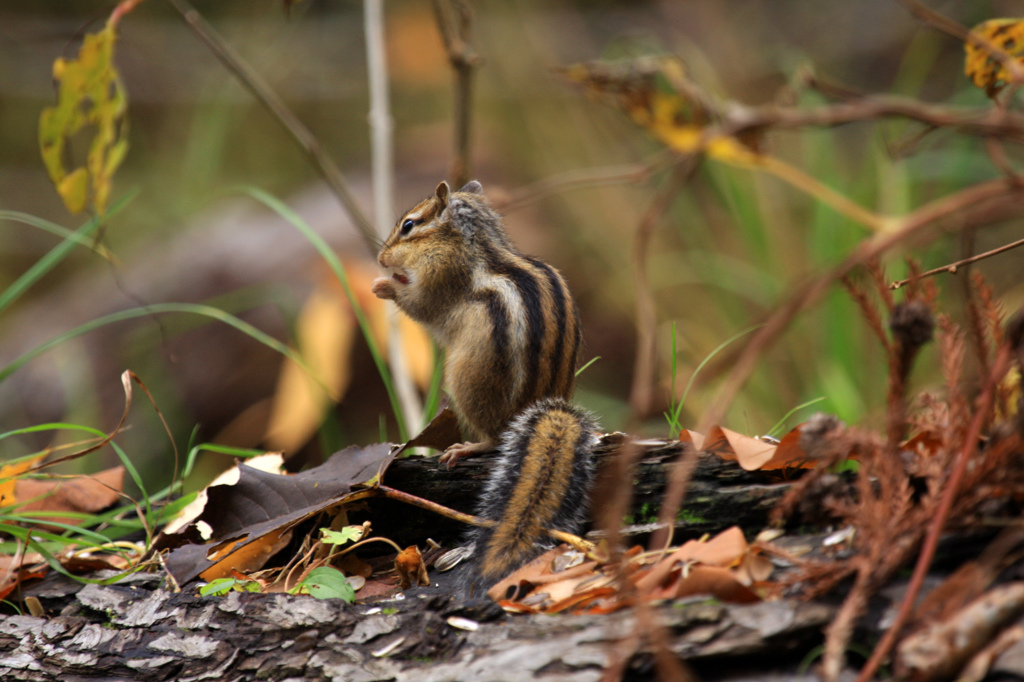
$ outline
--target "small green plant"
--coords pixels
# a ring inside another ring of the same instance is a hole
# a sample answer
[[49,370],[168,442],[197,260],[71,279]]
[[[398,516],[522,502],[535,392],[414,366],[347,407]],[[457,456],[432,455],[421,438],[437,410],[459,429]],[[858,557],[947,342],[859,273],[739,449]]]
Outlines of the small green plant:
[[781,432],[789,418],[798,411],[822,401],[826,400],[826,397],[822,396],[801,404],[793,408],[786,413],[772,428],[767,431],[766,435],[776,436]]
[[679,420],[683,406],[697,376],[704,366],[729,344],[764,325],[757,324],[747,328],[733,335],[721,343],[706,356],[693,372],[679,401],[675,399],[675,388],[677,373],[677,351],[676,324],[673,322],[671,338],[671,363],[670,367],[671,387],[669,410],[665,415],[672,435],[677,435],[683,430]]
[[332,567],[322,566],[312,570],[305,579],[289,592],[293,594],[308,594],[318,599],[341,598],[348,603],[352,603],[355,599],[355,590],[341,571]]
[[323,528],[320,529],[322,534],[321,541],[326,544],[336,545],[340,545],[359,540],[362,536],[364,531],[361,526],[346,526],[339,531]]
[[229,591],[246,592],[260,592],[261,588],[257,581],[244,579],[238,579],[233,578],[221,578],[215,579],[200,587],[199,592],[200,596],[225,596]]

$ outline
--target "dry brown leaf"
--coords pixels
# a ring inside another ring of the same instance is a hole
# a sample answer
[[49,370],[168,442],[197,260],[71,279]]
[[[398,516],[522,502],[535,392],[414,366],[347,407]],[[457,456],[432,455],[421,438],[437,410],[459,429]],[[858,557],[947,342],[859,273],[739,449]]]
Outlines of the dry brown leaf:
[[414,584],[427,587],[430,583],[422,556],[417,546],[411,545],[396,556],[395,566],[401,581],[401,590],[407,590]]
[[45,577],[49,569],[45,563],[30,566],[27,562],[21,564],[27,568],[22,568],[14,569],[9,572],[0,573],[0,600],[6,599],[17,586],[27,580]]
[[[21,501],[32,500],[19,508],[21,513],[37,511],[58,512],[95,513],[114,505],[120,498],[125,470],[123,466],[116,466],[92,475],[72,476],[58,476],[42,479],[17,479],[14,490],[14,498]],[[76,525],[80,520],[69,517],[47,517],[46,521]]]
[[[557,613],[569,609],[576,613],[584,611],[594,613],[606,613],[630,605],[625,601],[617,598],[617,590],[608,586],[595,586],[579,591],[564,599],[556,602],[544,610],[545,613]],[[594,606],[598,600],[605,600],[602,604]]]
[[665,584],[671,574],[676,571],[681,563],[702,563],[715,566],[725,567],[738,564],[748,551],[748,546],[740,528],[734,526],[705,542],[693,540],[687,542],[677,549],[662,558],[637,580],[637,588],[642,592],[652,591]]
[[564,545],[552,549],[520,567],[490,588],[486,594],[496,601],[505,600],[511,587],[517,587],[517,597],[522,598],[525,594],[519,594],[523,585],[531,586],[545,577],[552,575],[550,568],[555,558],[568,549]]
[[258,570],[263,567],[269,558],[285,547],[291,541],[292,533],[290,529],[283,532],[278,528],[251,542],[245,543],[248,538],[242,538],[222,544],[212,549],[208,554],[208,558],[217,563],[200,574],[202,580],[208,581],[230,576],[235,571],[246,573]]
[[666,558],[670,561],[687,561],[698,562],[709,565],[725,567],[734,565],[742,559],[748,550],[748,545],[741,529],[737,525],[727,529],[705,542],[692,540],[685,543]]
[[446,407],[438,413],[424,429],[414,438],[404,445],[403,450],[415,447],[428,447],[442,451],[451,445],[462,441],[462,434],[458,422],[458,418],[451,408]]
[[754,584],[766,581],[774,571],[774,565],[768,557],[750,550],[744,557],[739,566],[734,570],[738,581],[742,584],[749,587]]
[[713,426],[705,436],[705,451],[712,452],[727,460],[736,460],[744,470],[751,471],[757,470],[771,460],[775,453],[777,446],[733,431],[720,426]]
[[280,474],[284,472],[283,457],[280,453],[269,453],[240,462],[236,462],[234,466],[222,472],[202,490],[198,493],[196,498],[167,523],[162,531],[164,535],[173,535],[200,516],[204,510],[208,499],[208,491],[215,486],[232,486],[239,482],[242,473],[238,467],[242,464],[269,473]]
[[681,430],[679,437],[679,441],[685,443],[691,443],[697,451],[703,450],[705,439],[704,435],[688,429]]
[[[202,512],[195,520],[173,533],[161,532],[152,545],[158,550],[171,549],[165,559],[165,567],[182,585],[213,568],[214,563],[225,560],[251,542],[258,545],[256,553],[267,550],[275,536],[326,510],[368,496],[361,487],[371,479],[376,480],[394,456],[394,448],[389,444],[377,444],[363,448],[353,446],[334,454],[322,465],[300,473],[286,476],[264,472],[250,466],[239,466],[236,484],[208,486]],[[235,562],[225,567],[244,570],[248,564]],[[214,538],[215,544],[196,544],[202,537]],[[210,559],[211,551],[217,553]]]
[[674,597],[679,598],[698,595],[710,595],[722,601],[737,603],[748,603],[761,601],[759,596],[738,581],[734,572],[728,569],[713,566],[700,565],[690,568],[686,575],[678,584]]
[[787,468],[813,468],[817,463],[810,459],[800,445],[801,431],[802,424],[794,428],[781,439],[772,458],[763,464],[760,469],[766,471]]

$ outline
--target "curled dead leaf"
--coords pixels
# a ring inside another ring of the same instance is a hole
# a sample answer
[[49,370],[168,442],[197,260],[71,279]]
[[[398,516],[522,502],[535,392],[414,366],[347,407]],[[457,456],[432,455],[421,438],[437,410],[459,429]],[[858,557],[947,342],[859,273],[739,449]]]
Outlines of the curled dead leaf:
[[430,582],[425,565],[418,547],[411,545],[398,554],[395,560],[395,566],[401,580],[401,590],[409,589],[412,585],[427,586]]
[[[992,56],[988,49],[969,37],[965,44],[965,73],[976,87],[983,89],[989,97],[993,97],[1012,80],[1012,75],[1006,66]],[[988,20],[974,27],[971,32],[972,35],[979,35],[1020,63],[1024,63],[1024,20],[1017,18],[997,18]]]

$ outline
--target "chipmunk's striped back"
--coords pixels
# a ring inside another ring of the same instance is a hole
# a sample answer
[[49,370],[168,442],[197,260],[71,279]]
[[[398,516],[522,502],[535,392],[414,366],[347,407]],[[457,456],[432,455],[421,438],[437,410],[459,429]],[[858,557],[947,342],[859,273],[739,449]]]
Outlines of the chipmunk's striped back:
[[539,259],[522,255],[513,250],[500,250],[485,242],[482,247],[486,265],[486,274],[480,279],[477,297],[485,304],[494,332],[492,339],[494,357],[507,361],[513,402],[523,407],[542,397],[557,397],[570,398],[573,392],[581,335],[578,310],[564,280],[556,270]]

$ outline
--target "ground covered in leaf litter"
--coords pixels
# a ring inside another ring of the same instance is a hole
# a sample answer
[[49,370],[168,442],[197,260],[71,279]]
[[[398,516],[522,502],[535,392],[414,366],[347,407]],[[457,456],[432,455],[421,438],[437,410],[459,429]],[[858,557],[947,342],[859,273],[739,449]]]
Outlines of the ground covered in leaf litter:
[[[804,672],[838,607],[838,596],[807,602],[787,598],[750,604],[728,603],[705,597],[667,599],[603,614],[509,615],[492,602],[464,603],[447,593],[452,574],[432,574],[434,586],[407,590],[401,598],[356,605],[298,595],[231,592],[221,597],[199,597],[195,587],[176,593],[160,588],[159,576],[140,573],[112,586],[83,585],[53,573],[26,593],[38,597],[51,617],[9,616],[0,619],[0,675],[3,679],[64,680],[89,677],[155,680],[218,678],[381,680],[528,679],[597,680],[622,643],[644,629],[646,620],[655,619],[666,628],[669,650],[686,661],[703,680],[817,679]],[[874,642],[900,596],[899,584],[876,599],[857,640]],[[651,645],[640,643],[625,669],[627,678],[647,679],[655,672]],[[976,556],[984,543],[953,538],[944,545],[945,565],[955,565],[966,556]],[[1012,647],[997,659],[991,671],[1024,675],[1024,647]],[[823,547],[824,536],[794,536],[775,540],[777,546],[799,553],[801,547]],[[702,495],[715,496],[700,480],[721,465],[718,456],[704,455],[695,482]],[[655,449],[646,466],[655,468],[659,458],[674,459]],[[401,466],[413,469],[430,465],[410,461]],[[788,489],[788,482],[762,487]]]
[[[84,585],[52,573],[25,594],[38,597],[49,618],[10,616],[0,620],[0,675],[42,680],[84,676],[149,679],[193,679],[211,675],[285,679],[292,677],[335,679],[526,679],[558,673],[563,679],[597,679],[619,641],[637,629],[637,612],[619,604],[602,614],[509,615],[488,599],[466,604],[449,594],[456,572],[431,574],[434,585],[406,590],[402,597],[357,605],[299,595],[230,592],[224,596],[200,597],[188,574],[208,565],[203,551],[201,563],[176,563],[184,586],[179,594],[160,588],[160,577],[141,573],[111,586]],[[704,596],[686,600],[671,599],[652,606],[659,620],[671,629],[674,651],[722,680],[740,673],[735,657],[770,658],[781,672],[793,672],[803,656],[817,642],[835,607],[787,601],[744,605],[725,604]],[[717,455],[701,455],[690,486],[698,499],[688,521],[690,534],[721,531],[725,520],[747,520],[751,529],[761,528],[788,483],[768,483]],[[440,501],[472,499],[474,486],[486,476],[492,460],[483,456],[447,472],[430,461],[416,458],[392,462],[387,482]],[[223,525],[248,516],[239,512],[277,485],[273,477],[244,469],[235,484],[209,492],[207,511],[227,538],[240,529]],[[661,498],[668,473],[688,449],[683,445],[648,442],[635,470],[636,500],[632,516]],[[383,499],[397,520],[389,524],[386,506],[372,507],[367,514],[384,529],[394,529],[428,526],[434,515]],[[319,499],[295,500],[296,510],[279,510],[278,523],[242,524],[249,537],[285,526],[340,492],[336,489]],[[350,458],[349,478],[363,481],[387,453],[368,448],[362,457]],[[650,655],[642,646],[628,668],[641,677],[649,673]],[[733,555],[747,547],[741,533],[737,529],[723,534]],[[604,457],[613,457],[622,437],[610,437]],[[649,533],[642,523],[629,532]],[[716,552],[714,542],[699,545]],[[754,668],[765,671],[763,659]]]
[[[597,680],[617,642],[635,631],[636,612],[623,611],[607,616],[509,616],[492,603],[462,604],[431,589],[411,589],[402,600],[386,600],[375,605],[347,605],[339,600],[318,600],[311,597],[232,592],[224,597],[197,597],[190,591],[176,594],[158,588],[155,576],[141,575],[111,586],[79,585],[73,596],[65,593],[76,586],[58,583],[37,591],[43,601],[67,603],[56,618],[13,616],[0,620],[0,675],[5,679],[66,680],[78,677],[165,680],[219,678],[379,680],[532,679],[557,674],[559,680]],[[709,679],[742,679],[767,673],[766,662],[781,674],[791,672],[833,614],[833,607],[786,600],[752,605],[726,605],[705,599],[656,605],[653,612],[672,633],[672,650],[689,661]],[[645,675],[651,662],[642,652],[629,668],[637,675]]]
[[[464,603],[447,595],[444,587],[412,588],[401,598],[354,605],[302,595],[231,592],[222,597],[198,597],[194,589],[175,594],[159,587],[160,577],[141,573],[109,586],[81,584],[54,574],[30,590],[55,617],[8,616],[0,619],[0,678],[30,680],[113,679],[164,680],[235,679],[438,680],[598,680],[621,643],[637,632],[643,619],[655,618],[666,628],[669,649],[705,680],[818,679],[805,671],[838,605],[834,600],[803,601],[788,599],[750,604],[728,604],[702,597],[652,603],[649,609],[627,609],[604,615],[509,615],[491,601]],[[880,595],[861,634],[865,641],[876,639],[902,589],[898,584]],[[1002,653],[991,669],[992,674],[1024,675],[1024,646],[1017,645]],[[626,679],[648,679],[654,674],[651,647],[642,645],[626,667]],[[950,552],[977,551],[977,543],[948,542]],[[793,540],[797,542],[821,542],[819,536]]]

